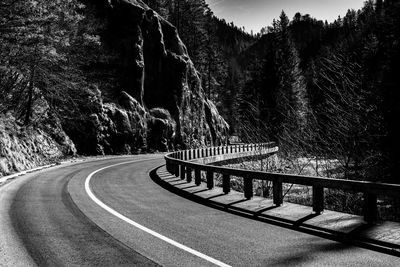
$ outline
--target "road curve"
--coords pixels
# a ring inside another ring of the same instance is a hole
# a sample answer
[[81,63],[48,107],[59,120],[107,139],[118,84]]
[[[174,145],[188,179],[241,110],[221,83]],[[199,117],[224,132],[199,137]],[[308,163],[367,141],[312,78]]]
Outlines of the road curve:
[[204,206],[178,196],[162,188],[150,179],[148,172],[163,164],[162,155],[139,155],[141,156],[124,157],[60,166],[22,177],[0,188],[0,265],[9,266],[114,266],[118,265],[127,266],[213,266],[217,265],[250,266],[290,265],[317,266],[400,266],[400,258],[360,248],[354,247],[246,218]]

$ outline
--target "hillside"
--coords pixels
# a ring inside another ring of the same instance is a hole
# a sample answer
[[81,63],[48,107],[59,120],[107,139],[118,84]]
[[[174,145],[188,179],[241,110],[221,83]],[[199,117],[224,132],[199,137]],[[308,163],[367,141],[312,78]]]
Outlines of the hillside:
[[398,173],[399,157],[397,151],[400,144],[398,140],[399,133],[396,121],[400,113],[398,108],[400,97],[397,89],[400,83],[397,74],[400,68],[399,53],[399,22],[400,6],[398,1],[367,1],[361,10],[348,10],[347,14],[331,23],[320,21],[307,14],[298,13],[291,19],[283,12],[268,28],[263,36],[239,56],[240,75],[237,79],[236,110],[232,111],[231,129],[244,139],[251,141],[274,140],[279,143],[282,156],[293,161],[300,157],[332,158],[340,161],[340,166],[337,170],[346,179],[355,179],[398,182]]
[[[228,126],[212,102],[206,97],[197,71],[188,54],[186,47],[179,37],[176,28],[140,1],[125,0],[121,1],[86,1],[85,6],[75,1],[63,4],[44,1],[9,1],[10,8],[0,7],[5,19],[0,26],[8,31],[1,38],[1,51],[4,56],[0,62],[2,76],[0,90],[4,98],[0,100],[0,111],[8,116],[7,123],[18,125],[18,131],[8,131],[9,127],[3,127],[5,135],[9,135],[19,143],[25,143],[27,148],[38,141],[28,141],[24,139],[34,140],[40,135],[52,136],[48,129],[56,127],[56,132],[73,142],[65,142],[56,136],[50,142],[58,146],[57,154],[75,154],[126,154],[156,150],[165,151],[178,148],[225,143]],[[6,151],[22,147],[17,145],[5,150],[9,139],[3,136],[0,142],[2,166],[11,165],[7,162],[19,159]],[[7,168],[2,168],[3,173],[20,170],[40,163],[24,159]],[[37,23],[34,34],[28,35],[25,20]],[[15,153],[37,153],[25,148]],[[41,21],[49,20],[47,25],[52,25],[50,31]],[[55,124],[48,120],[49,116],[59,122]],[[30,64],[33,59],[28,57],[34,53],[34,64]],[[6,120],[3,116],[1,125],[6,125]],[[23,32],[15,40],[16,32]],[[11,54],[17,47],[18,55]],[[50,157],[44,154],[44,160]],[[21,94],[27,97],[21,99]]]

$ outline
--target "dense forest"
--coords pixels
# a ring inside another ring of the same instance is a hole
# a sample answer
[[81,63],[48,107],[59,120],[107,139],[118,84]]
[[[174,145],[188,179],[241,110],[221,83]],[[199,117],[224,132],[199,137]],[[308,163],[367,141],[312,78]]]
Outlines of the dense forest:
[[[276,140],[284,152],[290,157],[313,156],[338,159],[343,167],[345,178],[364,179],[378,181],[384,180],[398,182],[399,157],[397,153],[399,146],[397,120],[399,113],[400,96],[398,90],[400,83],[399,77],[400,65],[399,50],[400,16],[400,2],[389,1],[367,1],[361,11],[349,10],[346,15],[329,24],[298,13],[290,20],[283,12],[257,43],[243,55],[245,81],[241,89],[240,103],[238,115],[246,114],[239,119],[240,123],[248,126],[263,125],[262,130],[270,140]],[[247,132],[246,128],[236,130]],[[253,114],[247,114],[251,109]]]
[[[13,128],[14,123],[22,129],[40,128],[73,153],[76,146],[79,153],[93,154],[130,153],[152,149],[161,150],[223,143],[229,127],[229,134],[239,136],[243,142],[274,141],[279,144],[282,155],[287,158],[311,157],[339,160],[344,178],[398,182],[400,135],[396,122],[399,115],[400,94],[398,90],[400,83],[400,2],[393,0],[366,1],[361,10],[349,10],[346,15],[331,23],[314,19],[312,15],[298,13],[291,19],[283,11],[271,25],[267,25],[257,34],[247,33],[245,29],[215,17],[204,0],[172,0],[110,1],[110,6],[89,1],[10,1],[0,3],[0,108],[3,124]],[[124,12],[124,2],[133,3],[136,9]],[[161,17],[154,25],[152,9]],[[127,120],[131,124],[126,131]],[[174,30],[180,35],[176,39]],[[202,125],[197,130],[195,124]]]

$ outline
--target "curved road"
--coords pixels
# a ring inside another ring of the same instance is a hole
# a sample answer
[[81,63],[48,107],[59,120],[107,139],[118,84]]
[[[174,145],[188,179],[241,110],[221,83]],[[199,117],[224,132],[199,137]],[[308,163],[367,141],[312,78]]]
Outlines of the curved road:
[[149,172],[164,163],[162,155],[140,155],[64,165],[27,175],[0,187],[0,266],[114,266],[118,265],[135,266],[213,266],[217,265],[250,266],[292,265],[317,266],[400,266],[400,258],[360,248],[354,247],[261,222],[248,219],[198,204],[176,195],[162,188],[150,179]]

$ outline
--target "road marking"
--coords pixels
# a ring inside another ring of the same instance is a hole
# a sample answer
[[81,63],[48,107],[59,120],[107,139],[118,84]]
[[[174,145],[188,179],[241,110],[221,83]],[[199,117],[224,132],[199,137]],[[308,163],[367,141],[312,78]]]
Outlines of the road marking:
[[95,174],[100,172],[106,169],[114,167],[121,165],[140,162],[144,161],[153,160],[151,159],[147,159],[145,160],[139,160],[131,161],[115,164],[101,168],[93,172],[88,175],[85,181],[85,190],[89,197],[98,205],[113,215],[124,221],[129,224],[168,243],[183,250],[203,259],[212,263],[218,266],[228,267],[231,266],[204,254],[186,246],[177,242],[154,231],[126,217],[105,204],[94,195],[90,188],[90,181]]

